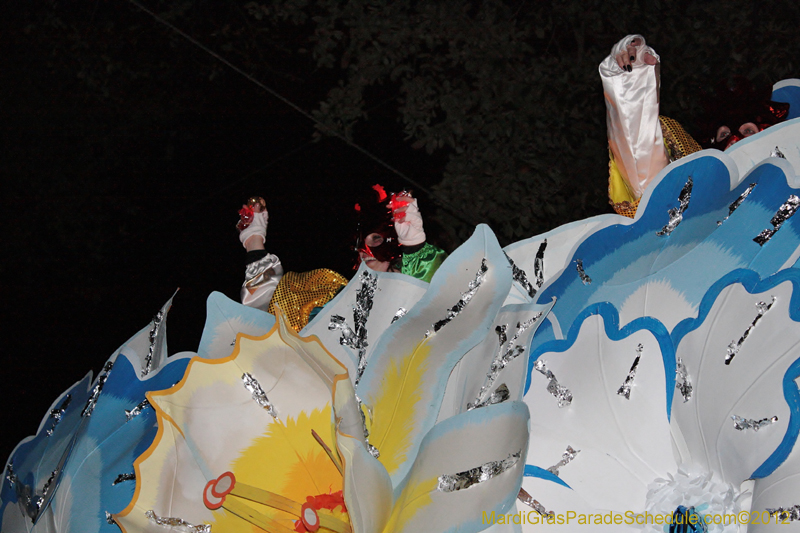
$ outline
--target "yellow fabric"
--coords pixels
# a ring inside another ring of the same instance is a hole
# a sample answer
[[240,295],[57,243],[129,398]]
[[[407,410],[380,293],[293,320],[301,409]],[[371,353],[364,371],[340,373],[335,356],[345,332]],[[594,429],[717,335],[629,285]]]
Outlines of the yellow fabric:
[[283,275],[276,289],[268,308],[268,312],[275,314],[275,304],[279,305],[286,319],[297,332],[307,325],[311,311],[315,308],[324,306],[330,300],[347,284],[347,280],[342,276],[334,271],[327,269],[318,269],[306,272],[288,272]]
[[[640,198],[635,198],[621,174],[611,152],[609,150],[609,184],[608,188],[609,202],[617,213],[632,218],[634,217],[639,203]],[[671,162],[702,149],[700,146],[685,130],[677,121],[667,117],[659,116],[664,141],[668,156]]]
[[688,155],[701,150],[701,146],[690,136],[678,122],[673,119],[663,116],[659,116],[664,140],[670,161],[674,161]]
[[609,181],[608,192],[611,205],[615,205],[624,202],[632,202],[636,200],[632,192],[630,191],[617,166],[612,153],[609,150]]

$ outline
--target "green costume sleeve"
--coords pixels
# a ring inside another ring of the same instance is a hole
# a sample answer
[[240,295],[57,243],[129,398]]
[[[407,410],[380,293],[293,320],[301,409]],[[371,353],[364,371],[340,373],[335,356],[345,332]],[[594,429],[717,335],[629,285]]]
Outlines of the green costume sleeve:
[[430,281],[436,271],[443,262],[447,255],[444,251],[426,242],[420,249],[411,253],[403,253],[402,260],[401,272],[426,282]]

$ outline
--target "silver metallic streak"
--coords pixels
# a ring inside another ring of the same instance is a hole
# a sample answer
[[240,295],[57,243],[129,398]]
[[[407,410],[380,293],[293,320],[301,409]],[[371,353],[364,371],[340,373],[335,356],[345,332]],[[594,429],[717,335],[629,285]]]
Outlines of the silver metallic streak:
[[771,220],[771,224],[773,225],[773,229],[765,229],[757,236],[752,240],[762,246],[771,239],[780,228],[784,222],[794,215],[800,205],[800,198],[795,195],[791,195],[784,204],[781,205],[776,213]]
[[393,317],[391,321],[392,324],[396,321],[403,317],[407,312],[407,309],[400,307]]
[[547,470],[551,473],[557,476],[559,475],[559,469],[566,465],[574,459],[581,450],[574,450],[571,446],[567,446],[567,448],[564,454],[562,454],[562,458],[557,464],[550,467]]
[[688,402],[692,395],[693,388],[689,378],[688,372],[680,357],[678,357],[676,363],[676,387],[683,397],[684,403]]
[[636,350],[637,354],[635,359],[623,383],[617,391],[617,394],[629,400],[630,399],[631,389],[640,359],[643,348],[643,344],[639,344]]
[[85,407],[81,414],[82,417],[90,417],[96,405],[105,383],[113,367],[113,361],[107,361],[97,380]]
[[535,369],[549,379],[547,391],[557,399],[559,407],[569,406],[571,404],[573,397],[571,391],[565,387],[559,384],[554,374],[546,368],[546,364],[542,359],[535,361],[534,368]]
[[144,362],[144,368],[142,369],[141,376],[144,377],[148,375],[152,370],[153,361],[159,330],[163,321],[164,315],[164,311],[159,311],[153,319],[151,328],[149,332],[149,346],[147,355]]
[[[475,400],[467,405],[468,410],[505,401],[510,395],[508,388],[503,384],[490,394],[490,391],[494,385],[500,372],[512,361],[524,352],[524,347],[517,344],[519,337],[541,317],[543,313],[539,312],[525,322],[517,323],[516,331],[510,342],[507,342],[506,332],[508,325],[500,325],[496,327],[499,344],[498,352],[492,362],[483,384]],[[504,387],[504,392],[499,388]]]
[[17,478],[13,468],[13,462],[9,461],[6,466],[6,473],[5,477],[8,482],[10,487],[14,487],[15,483],[17,482]]
[[687,181],[680,193],[678,198],[679,206],[676,208],[672,208],[668,210],[669,218],[668,223],[659,231],[655,234],[658,236],[670,235],[674,230],[682,221],[683,214],[687,208],[690,200],[693,186],[693,180],[691,176],[688,176]]
[[580,278],[584,285],[591,284],[593,280],[585,273],[583,265],[582,259],[576,259],[576,267]]
[[717,222],[718,226],[724,223],[742,203],[753,190],[758,183],[751,183],[736,200],[729,205],[729,212],[727,216],[722,220]]
[[358,365],[354,382],[357,386],[367,365],[366,356],[366,348],[368,348],[366,323],[373,305],[374,297],[377,285],[377,277],[364,270],[360,276],[361,286],[356,295],[356,300],[353,309],[354,330],[345,323],[345,318],[338,315],[332,315],[328,328],[330,330],[338,329],[342,331],[339,344],[349,347],[358,352]]
[[273,418],[277,419],[277,413],[273,405],[268,399],[266,394],[256,379],[250,373],[244,373],[241,378],[245,388],[250,392],[251,392],[253,400],[260,406],[266,410]]
[[428,330],[425,335],[426,338],[430,337],[433,333],[437,332],[452,321],[467,305],[471,301],[472,297],[476,294],[484,280],[488,269],[485,258],[483,258],[480,266],[474,280],[469,283],[467,291],[461,294],[459,301],[449,309],[445,318],[436,322],[433,326],[433,330]]
[[773,296],[770,303],[768,304],[762,301],[758,302],[756,305],[758,312],[756,316],[749,327],[747,328],[738,341],[732,341],[728,346],[724,362],[729,365],[738,352],[743,344],[764,314],[770,309],[777,299]]
[[188,533],[211,533],[211,525],[207,524],[199,525],[193,525],[179,518],[171,517],[158,517],[153,510],[149,510],[144,513],[150,522],[160,526],[171,527],[179,527]]
[[37,493],[34,488],[23,483],[21,483],[15,475],[13,484],[15,485],[17,498],[23,510],[35,525],[52,485],[60,472],[60,468],[56,468],[42,487],[41,493]]
[[782,522],[787,522],[800,521],[800,505],[796,505],[787,508],[779,507],[776,509],[766,509],[771,516],[777,516],[778,520]]
[[133,409],[129,410],[125,410],[126,417],[126,421],[129,421],[140,414],[145,409],[150,406],[149,401],[145,398],[143,401],[136,405]]
[[524,489],[520,488],[517,498],[524,504],[534,509],[539,515],[549,518],[554,518],[556,514],[552,511],[547,511],[543,505],[535,499]]
[[460,473],[443,475],[438,477],[438,490],[446,493],[466,489],[474,485],[488,480],[507,471],[515,465],[519,460],[521,456],[521,451],[509,455],[505,460],[487,462],[480,466]]
[[524,270],[519,268],[509,256],[505,254],[508,261],[512,268],[512,278],[522,286],[530,297],[534,298],[538,290],[543,284],[544,269],[543,264],[544,258],[544,254],[547,244],[546,238],[540,245],[534,261],[534,270],[535,284],[528,280],[527,275]]
[[59,422],[62,420],[64,414],[72,399],[72,395],[67,395],[64,399],[62,403],[56,408],[51,410],[49,415],[52,420],[52,425],[46,432],[46,436],[51,436]]
[[112,486],[115,486],[120,483],[127,481],[135,481],[136,477],[134,472],[129,472],[131,473],[127,473],[119,474],[115,480],[112,484]]
[[770,425],[778,421],[778,416],[773,416],[768,418],[764,418],[759,420],[747,419],[738,416],[734,414],[731,417],[734,422],[734,429],[741,431],[751,429],[757,432],[762,428]]

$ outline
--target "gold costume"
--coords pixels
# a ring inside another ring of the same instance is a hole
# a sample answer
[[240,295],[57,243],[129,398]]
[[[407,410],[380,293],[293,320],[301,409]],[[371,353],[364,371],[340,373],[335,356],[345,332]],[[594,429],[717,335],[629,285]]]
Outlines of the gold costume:
[[286,272],[280,280],[268,307],[268,312],[275,314],[275,304],[279,306],[284,316],[296,331],[300,331],[309,321],[310,314],[314,308],[323,306],[332,299],[348,283],[347,279],[332,270],[322,268],[306,272]]
[[[659,116],[660,123],[665,145],[670,162],[674,161],[702,149],[700,145],[690,136],[678,122],[668,117]],[[640,199],[634,197],[621,175],[614,160],[613,155],[609,151],[609,185],[608,190],[609,202],[617,213],[633,219],[635,215]]]

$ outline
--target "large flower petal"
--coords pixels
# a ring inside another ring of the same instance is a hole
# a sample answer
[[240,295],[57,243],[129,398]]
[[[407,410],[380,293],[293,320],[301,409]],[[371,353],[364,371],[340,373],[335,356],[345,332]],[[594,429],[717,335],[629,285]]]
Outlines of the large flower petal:
[[472,238],[449,257],[435,275],[425,297],[380,338],[356,392],[371,411],[370,442],[380,453],[380,460],[386,467],[395,485],[406,475],[422,439],[436,421],[446,382],[454,365],[471,349],[483,340],[511,287],[511,268],[494,236],[486,226],[479,226]]
[[[665,378],[665,368],[674,369],[674,361],[666,330],[655,321],[642,319],[619,331],[616,313],[609,305],[591,309],[581,316],[565,340],[547,343],[531,356],[536,362],[545,365],[540,371],[533,370],[525,400],[531,410],[531,441],[528,457],[529,471],[526,475],[550,477],[549,468],[558,465],[568,446],[579,452],[573,459],[556,468],[560,479],[575,490],[594,508],[615,510],[640,509],[644,507],[647,486],[654,478],[665,475],[675,468],[670,441],[667,397],[675,382]],[[550,371],[559,384],[569,390],[573,398],[571,404],[562,408],[552,391],[552,380],[542,373]],[[638,356],[638,361],[628,400],[619,392]]]
[[[782,385],[788,370],[800,357],[800,337],[796,336],[798,314],[796,290],[800,285],[800,271],[790,268],[762,282],[750,271],[724,278],[704,299],[699,319],[687,321],[676,329],[677,355],[686,367],[693,387],[692,397],[686,403],[677,397],[673,407],[673,414],[679,439],[685,442],[689,455],[684,461],[721,474],[722,478],[738,484],[745,479],[762,477],[772,472],[785,458],[797,439],[797,431],[791,429],[791,419],[800,416],[800,409],[788,403]],[[733,416],[765,423],[757,429],[736,429]],[[745,284],[735,283],[740,278]]]

